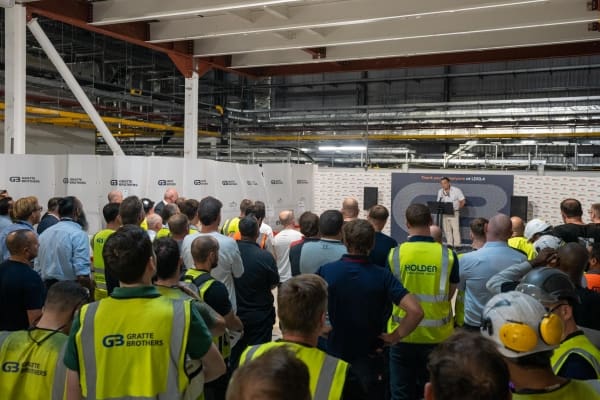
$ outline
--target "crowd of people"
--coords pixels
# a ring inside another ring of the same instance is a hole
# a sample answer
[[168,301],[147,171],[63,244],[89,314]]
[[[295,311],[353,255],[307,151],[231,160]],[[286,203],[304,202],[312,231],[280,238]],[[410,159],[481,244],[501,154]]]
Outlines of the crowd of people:
[[[46,214],[35,196],[13,199],[3,192],[0,208],[0,399],[303,399],[440,399],[600,399],[600,203],[590,207],[590,223],[584,222],[581,202],[567,198],[559,205],[564,224],[553,226],[540,219],[525,220],[500,214],[472,219],[469,246],[434,223],[428,205],[409,204],[404,216],[409,238],[401,244],[383,232],[390,214],[384,205],[373,205],[362,220],[357,199],[344,198],[340,210],[326,210],[319,215],[308,211],[297,217],[292,209],[279,212],[276,232],[265,223],[266,204],[259,200],[242,199],[239,216],[222,221],[222,203],[218,198],[184,199],[171,187],[159,202],[111,191],[103,208],[104,229],[89,233],[83,203],[74,196],[48,199]],[[440,199],[453,193],[448,179],[443,178]],[[457,195],[455,211],[464,206],[465,198]]]

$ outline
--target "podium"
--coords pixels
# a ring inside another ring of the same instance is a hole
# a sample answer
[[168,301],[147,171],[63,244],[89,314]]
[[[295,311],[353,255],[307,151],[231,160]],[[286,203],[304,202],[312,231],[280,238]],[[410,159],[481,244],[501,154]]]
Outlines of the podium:
[[449,202],[429,201],[428,200],[427,204],[431,214],[436,214],[436,223],[443,231],[442,220],[442,215],[453,215],[454,213],[453,203]]

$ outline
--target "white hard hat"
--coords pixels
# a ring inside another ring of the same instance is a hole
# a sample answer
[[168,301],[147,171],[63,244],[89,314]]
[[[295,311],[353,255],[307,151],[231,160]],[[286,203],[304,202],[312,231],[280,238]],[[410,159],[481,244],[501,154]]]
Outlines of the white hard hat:
[[544,221],[536,218],[529,221],[526,225],[524,232],[524,236],[529,240],[536,234],[544,231],[551,227],[551,225]]
[[546,248],[550,248],[556,250],[565,244],[563,240],[555,236],[551,235],[543,235],[537,239],[533,244],[534,249],[539,253],[542,249]]
[[483,336],[494,341],[497,345],[500,353],[507,358],[519,358],[531,354],[552,350],[559,346],[563,332],[562,320],[557,315],[547,312],[543,305],[533,297],[527,294],[515,291],[495,295],[489,300],[484,309],[482,316],[481,332]]

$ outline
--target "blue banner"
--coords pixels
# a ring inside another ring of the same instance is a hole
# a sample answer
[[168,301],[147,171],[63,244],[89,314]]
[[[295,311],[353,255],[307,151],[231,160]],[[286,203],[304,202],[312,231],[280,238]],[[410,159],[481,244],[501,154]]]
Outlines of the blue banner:
[[474,218],[483,217],[488,219],[498,213],[510,214],[510,200],[513,193],[514,179],[512,175],[445,174],[435,173],[431,174],[411,173],[392,173],[392,186],[391,235],[399,242],[405,241],[408,235],[405,218],[405,211],[410,204],[419,203],[435,202],[438,191],[441,187],[440,183],[441,177],[449,177],[451,185],[461,189],[466,199],[464,208],[460,209],[460,232],[463,243],[470,243],[469,234],[469,225]]

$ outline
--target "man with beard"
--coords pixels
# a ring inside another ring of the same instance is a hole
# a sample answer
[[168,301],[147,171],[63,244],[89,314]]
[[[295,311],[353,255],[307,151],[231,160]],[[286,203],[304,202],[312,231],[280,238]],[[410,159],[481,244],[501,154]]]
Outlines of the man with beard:
[[59,210],[60,222],[45,230],[40,237],[40,244],[37,263],[46,287],[50,288],[57,281],[70,280],[79,282],[82,286],[88,288],[93,294],[93,288],[90,276],[90,247],[86,232],[87,222],[81,201],[74,196],[68,196],[59,200]]

